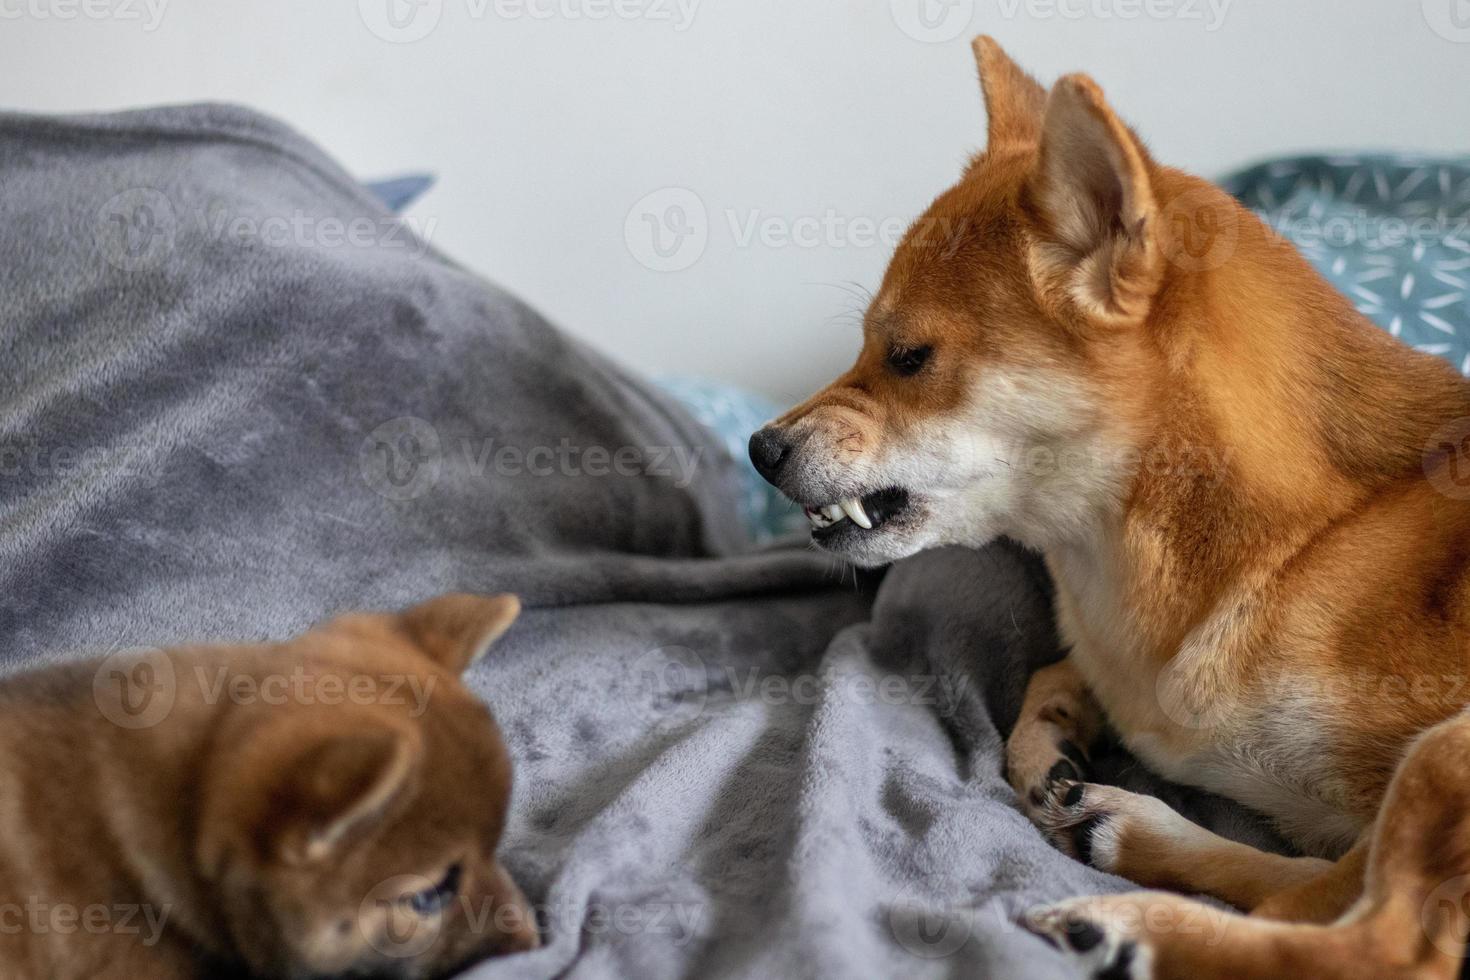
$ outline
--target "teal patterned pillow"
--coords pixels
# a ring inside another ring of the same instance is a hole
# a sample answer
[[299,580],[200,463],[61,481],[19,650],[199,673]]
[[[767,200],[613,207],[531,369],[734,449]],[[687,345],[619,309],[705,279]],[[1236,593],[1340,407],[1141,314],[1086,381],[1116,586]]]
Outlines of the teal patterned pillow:
[[1435,159],[1398,155],[1333,155],[1286,158],[1259,164],[1224,179],[1222,185],[1291,242],[1368,317],[1411,346],[1449,359],[1463,373],[1470,373],[1470,158]]
[[657,384],[681,402],[697,420],[716,433],[739,464],[741,473],[740,500],[743,522],[752,539],[758,543],[764,543],[789,533],[803,531],[807,523],[800,510],[760,476],[749,461],[747,446],[751,433],[782,411],[774,403],[735,385],[699,379],[674,377],[658,379]]

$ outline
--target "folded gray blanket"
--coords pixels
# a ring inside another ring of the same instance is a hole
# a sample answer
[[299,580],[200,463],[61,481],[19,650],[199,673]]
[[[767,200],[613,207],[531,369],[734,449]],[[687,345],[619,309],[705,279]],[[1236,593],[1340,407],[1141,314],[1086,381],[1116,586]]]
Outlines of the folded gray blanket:
[[[441,591],[517,591],[529,611],[471,678],[502,720],[518,769],[504,859],[543,914],[545,948],[473,969],[472,976],[1067,976],[1060,957],[1011,922],[1030,903],[1126,886],[1055,853],[1026,822],[1001,777],[1001,746],[1030,670],[1056,657],[1046,578],[1035,558],[1009,545],[919,555],[879,580],[846,572],[800,545],[748,553],[736,525],[731,458],[676,406],[424,243],[311,144],[270,120],[235,108],[192,107],[70,119],[0,115],[0,651],[5,671],[126,646],[285,636],[339,609],[400,607]],[[1218,801],[1160,787],[1117,752],[1102,763],[1106,777],[1155,790],[1226,834],[1267,843],[1253,818]]]

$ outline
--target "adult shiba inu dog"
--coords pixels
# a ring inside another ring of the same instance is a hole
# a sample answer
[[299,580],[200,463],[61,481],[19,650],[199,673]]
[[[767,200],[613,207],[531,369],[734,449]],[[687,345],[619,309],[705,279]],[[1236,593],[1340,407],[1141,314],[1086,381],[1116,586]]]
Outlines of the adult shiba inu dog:
[[446,976],[485,956],[533,948],[539,943],[535,915],[496,857],[511,787],[511,759],[492,716],[458,677],[512,622],[520,607],[513,596],[449,595],[398,614],[355,614],[337,618],[283,644],[141,651],[33,672],[0,682],[0,975],[9,980],[177,980],[238,975],[265,978],[391,977],[400,980]]
[[[988,146],[916,227],[963,229],[938,247],[917,231],[901,244],[865,317],[863,348],[853,369],[751,438],[751,457],[764,476],[807,509],[816,543],[861,565],[888,562],[938,544],[980,545],[1006,534],[1043,551],[1056,583],[1056,611],[1071,654],[1034,676],[1007,751],[1007,776],[1034,823],[1070,854],[1159,891],[1070,901],[1029,915],[1026,922],[1101,978],[1454,977],[1462,970],[1470,883],[1470,537],[1470,489],[1454,468],[1470,425],[1470,386],[1444,362],[1404,347],[1366,321],[1284,241],[1213,185],[1157,163],[1088,77],[1070,74],[1046,91],[985,37],[975,43],[989,120]],[[1106,722],[1158,773],[1235,798],[1266,814],[1307,857],[1261,853],[1198,828],[1156,799],[1086,782],[1088,748]],[[1173,893],[1207,893],[1249,914],[1228,913]]]

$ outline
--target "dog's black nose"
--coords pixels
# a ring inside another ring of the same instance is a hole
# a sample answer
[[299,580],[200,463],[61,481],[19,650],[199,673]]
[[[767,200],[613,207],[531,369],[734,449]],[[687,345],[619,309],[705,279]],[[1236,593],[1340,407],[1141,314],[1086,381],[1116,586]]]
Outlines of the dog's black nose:
[[754,433],[749,442],[749,455],[757,471],[765,478],[773,483],[790,448],[774,428],[766,427]]

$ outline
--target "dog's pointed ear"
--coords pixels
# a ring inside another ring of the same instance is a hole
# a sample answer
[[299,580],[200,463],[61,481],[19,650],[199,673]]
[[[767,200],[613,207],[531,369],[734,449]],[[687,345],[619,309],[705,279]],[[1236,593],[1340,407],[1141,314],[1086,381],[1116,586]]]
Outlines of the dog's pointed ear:
[[354,839],[365,835],[407,801],[418,769],[421,752],[419,740],[411,730],[391,726],[366,716],[345,733],[341,726],[324,727],[319,716],[299,714],[294,717],[273,721],[228,748],[207,783],[203,797],[199,861],[206,878],[220,875],[233,852],[249,849],[258,859],[300,866],[323,860]]
[[484,655],[491,645],[507,631],[520,612],[520,601],[513,595],[480,596],[456,593],[432,599],[408,610],[399,617],[400,626],[427,656],[454,674],[460,674]]
[[988,119],[988,147],[992,149],[1005,145],[1034,145],[1039,139],[1047,94],[1044,88],[1010,59],[998,43],[989,35],[981,35],[972,42]]
[[1044,290],[1063,290],[1084,316],[1117,325],[1142,321],[1161,282],[1164,262],[1156,242],[1158,209],[1151,181],[1152,164],[1138,140],[1108,105],[1100,88],[1086,75],[1069,75],[1056,82],[1047,99],[1037,160],[1023,195],[1039,246],[1033,253],[1034,270]]

